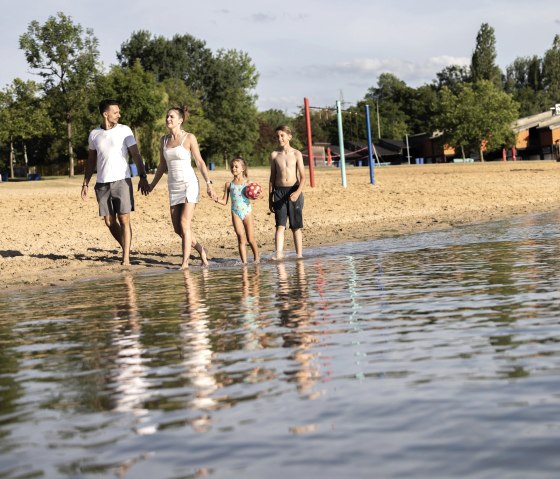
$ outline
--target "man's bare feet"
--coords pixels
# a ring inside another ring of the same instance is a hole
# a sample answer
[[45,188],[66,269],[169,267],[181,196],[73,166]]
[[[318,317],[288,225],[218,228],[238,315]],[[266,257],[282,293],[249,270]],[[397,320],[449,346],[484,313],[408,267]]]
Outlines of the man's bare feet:
[[179,269],[184,271],[189,269],[189,267],[188,260],[187,262],[183,262],[179,268]]

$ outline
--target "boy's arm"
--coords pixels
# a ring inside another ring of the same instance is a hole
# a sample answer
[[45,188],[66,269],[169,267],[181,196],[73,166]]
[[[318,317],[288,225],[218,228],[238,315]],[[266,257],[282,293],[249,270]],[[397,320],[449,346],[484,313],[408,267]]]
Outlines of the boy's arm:
[[270,157],[270,163],[271,167],[269,181],[269,210],[274,213],[273,204],[273,196],[274,186],[276,183],[276,156],[274,151]]
[[299,197],[303,190],[303,188],[306,182],[305,170],[303,161],[303,157],[300,151],[295,150],[296,162],[296,166],[298,182],[298,188],[290,196],[290,201],[296,201]]

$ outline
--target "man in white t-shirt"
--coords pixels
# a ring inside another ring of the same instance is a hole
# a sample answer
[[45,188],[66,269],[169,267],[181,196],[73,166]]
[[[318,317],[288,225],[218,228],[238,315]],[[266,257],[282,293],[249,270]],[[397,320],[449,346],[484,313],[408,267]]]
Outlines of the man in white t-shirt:
[[102,100],[99,105],[99,111],[103,118],[102,124],[97,128],[91,131],[88,138],[89,150],[81,196],[83,200],[87,200],[89,183],[95,169],[97,169],[97,177],[95,187],[96,196],[99,206],[99,215],[103,217],[106,224],[114,238],[118,241],[122,248],[122,265],[130,265],[130,252],[132,233],[130,218],[130,212],[134,210],[134,201],[133,190],[128,159],[129,153],[137,167],[140,179],[138,189],[145,195],[149,194],[149,186],[143,161],[131,129],[127,126],[119,124],[120,110],[118,102],[114,100]]

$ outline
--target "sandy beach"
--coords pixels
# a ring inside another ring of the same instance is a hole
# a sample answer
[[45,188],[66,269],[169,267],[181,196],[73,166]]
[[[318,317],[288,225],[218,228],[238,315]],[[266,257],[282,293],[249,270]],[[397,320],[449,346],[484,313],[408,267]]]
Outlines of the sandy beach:
[[[445,228],[535,212],[560,210],[560,163],[548,161],[463,164],[406,165],[375,168],[375,186],[370,185],[368,168],[347,167],[347,188],[342,187],[340,170],[336,168],[315,168],[315,188],[305,186],[304,228],[304,248]],[[64,284],[72,281],[121,274],[120,252],[97,212],[97,206],[92,187],[87,203],[80,199],[81,176],[72,179],[62,178],[33,181],[0,183],[0,289],[5,291]],[[136,211],[132,214],[133,240],[130,271],[175,269],[180,263],[180,238],[174,234],[169,217],[167,186],[164,178],[148,198],[136,193]],[[236,240],[231,224],[229,207],[220,206],[204,196],[197,207],[194,224],[194,232],[207,249],[211,262],[238,257]],[[268,213],[267,199],[254,201],[253,214],[257,241],[265,258],[273,252],[274,217]],[[250,168],[250,178],[267,188],[269,170],[264,168]],[[221,193],[224,182],[230,178],[229,171],[221,170],[210,172],[216,189]],[[286,252],[293,253],[291,233],[287,232]],[[198,258],[192,260],[193,268],[198,268],[200,263]]]

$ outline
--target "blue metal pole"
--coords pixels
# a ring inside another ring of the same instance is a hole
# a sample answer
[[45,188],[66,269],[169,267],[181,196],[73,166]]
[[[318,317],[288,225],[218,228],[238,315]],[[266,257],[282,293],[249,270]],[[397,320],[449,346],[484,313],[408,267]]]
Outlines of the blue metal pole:
[[374,164],[372,150],[371,126],[370,123],[370,114],[369,105],[366,104],[365,107],[366,130],[366,134],[368,145],[368,154],[369,166],[370,182],[373,186],[375,184],[374,177]]
[[342,180],[342,185],[345,189],[347,185],[346,178],[345,158],[344,147],[344,143],[342,121],[342,116],[341,105],[340,101],[336,101],[337,116],[338,130],[339,141],[340,151],[340,165]]

